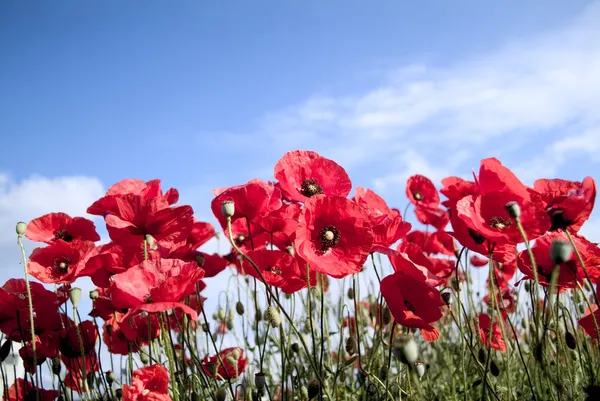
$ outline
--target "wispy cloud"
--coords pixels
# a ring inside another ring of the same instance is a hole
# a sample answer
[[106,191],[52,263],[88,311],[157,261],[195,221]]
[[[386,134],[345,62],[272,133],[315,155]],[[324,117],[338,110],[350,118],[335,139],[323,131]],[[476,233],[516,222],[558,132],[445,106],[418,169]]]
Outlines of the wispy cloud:
[[[371,183],[381,190],[401,182],[409,174],[420,172],[438,178],[449,173],[456,174],[461,163],[469,162],[469,167],[476,167],[476,159],[487,156],[519,152],[507,163],[515,165],[527,160],[520,168],[532,174],[544,168],[542,162],[551,156],[553,171],[570,158],[583,154],[598,163],[598,137],[600,130],[600,74],[600,2],[589,7],[577,18],[551,32],[509,43],[503,47],[444,67],[421,64],[403,66],[389,73],[386,84],[365,93],[339,97],[329,94],[318,94],[299,104],[267,114],[261,122],[258,136],[252,138],[261,151],[280,154],[289,149],[304,148],[322,151],[349,169],[376,164],[380,175]],[[534,140],[539,140],[542,145],[528,146]]]

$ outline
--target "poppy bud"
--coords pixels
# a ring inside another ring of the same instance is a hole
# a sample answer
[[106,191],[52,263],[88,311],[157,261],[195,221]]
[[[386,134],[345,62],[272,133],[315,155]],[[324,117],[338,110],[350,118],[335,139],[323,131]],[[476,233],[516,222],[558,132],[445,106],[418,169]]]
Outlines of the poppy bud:
[[115,381],[115,376],[113,372],[109,370],[109,371],[106,372],[105,375],[107,383],[110,385]]
[[406,336],[394,342],[394,350],[395,356],[403,362],[408,364],[416,362],[419,352],[418,347],[416,343],[412,338]]
[[422,378],[425,373],[426,368],[424,362],[420,361],[416,361],[415,363],[415,367],[419,378]]
[[214,316],[215,320],[217,320],[224,321],[226,316],[224,310],[220,308],[219,308],[215,315]]
[[12,341],[9,337],[2,345],[0,348],[0,363],[4,362],[4,361],[8,356],[12,348]]
[[390,307],[384,306],[382,313],[382,322],[384,326],[388,325],[391,321],[392,315],[391,317],[391,312],[389,308]]
[[72,304],[75,309],[78,305],[81,297],[81,289],[76,287],[69,289],[69,298]]
[[225,326],[226,326],[228,330],[233,330],[234,326],[234,324],[232,320],[228,320],[225,324]]
[[18,222],[16,225],[16,233],[20,236],[21,236],[25,233],[27,226],[27,224],[23,222]]
[[203,323],[201,326],[201,327],[203,331],[203,332],[208,333],[210,330],[210,325],[207,323]]
[[255,318],[256,322],[260,322],[262,319],[262,311],[260,309],[256,309]]
[[91,291],[90,291],[89,295],[90,299],[94,300],[98,299],[99,295],[99,292],[97,290],[93,290]]
[[245,308],[243,304],[239,301],[236,304],[236,311],[239,315],[243,315],[245,311]]
[[567,346],[571,349],[576,349],[577,342],[575,336],[570,332],[568,330],[565,334],[565,342]]
[[357,342],[354,336],[350,336],[346,339],[345,348],[345,349],[349,356],[353,356],[357,349]]
[[207,370],[211,376],[215,376],[218,370],[218,366],[216,362],[210,361],[211,362],[207,362],[205,366]]
[[281,325],[281,320],[280,315],[278,311],[274,306],[270,305],[267,309],[265,316],[267,321],[270,323],[273,328],[275,328]]
[[571,258],[573,250],[572,246],[567,242],[559,240],[553,240],[551,244],[550,251],[550,257],[552,261],[556,264],[560,264],[566,262]]
[[527,281],[526,280],[524,287],[526,292],[530,292],[531,290],[531,282]]
[[148,355],[144,353],[139,353],[140,361],[144,364],[148,364],[149,360]]
[[260,372],[255,374],[255,385],[259,390],[264,388],[264,387],[266,383],[266,377],[264,373]]
[[441,293],[441,297],[444,302],[447,306],[450,306],[452,298],[451,297],[451,293],[448,291],[446,291]]
[[115,395],[118,399],[122,399],[123,394],[123,390],[120,388],[119,388],[115,390]]
[[300,349],[299,344],[297,342],[293,342],[295,343],[292,343],[290,347],[291,349],[294,353],[298,353]]
[[57,375],[57,377],[60,373],[61,369],[61,361],[59,357],[53,357],[51,361],[52,361],[52,370],[53,374]]
[[309,399],[309,395],[308,390],[306,386],[301,386],[300,389],[300,397],[301,401],[308,401]]
[[221,202],[221,210],[224,217],[229,218],[233,217],[233,216],[235,212],[235,206],[234,201],[228,200]]
[[191,399],[193,401],[201,401],[201,399],[200,395],[196,392],[192,392]]
[[481,348],[480,348],[478,352],[478,360],[481,364],[485,364],[487,359],[487,355],[485,350]]
[[585,314],[585,305],[582,303],[581,302],[578,306],[578,308],[579,312],[583,314],[584,312]]
[[347,297],[352,300],[353,298],[354,300],[354,297],[355,293],[353,288],[349,288],[347,292]]
[[591,291],[592,290],[592,286],[588,280],[584,280],[584,287],[587,291]]
[[490,371],[492,375],[496,377],[500,375],[500,369],[494,360],[491,360],[490,363]]
[[225,388],[220,388],[216,391],[215,396],[216,401],[226,401],[227,399],[228,394]]
[[514,219],[515,219],[519,218],[521,214],[521,210],[519,204],[514,201],[510,201],[512,202],[508,202],[505,206],[505,209],[510,217]]
[[320,380],[314,379],[309,382],[308,387],[308,398],[309,400],[314,398],[318,396],[321,390],[321,385],[319,381]]

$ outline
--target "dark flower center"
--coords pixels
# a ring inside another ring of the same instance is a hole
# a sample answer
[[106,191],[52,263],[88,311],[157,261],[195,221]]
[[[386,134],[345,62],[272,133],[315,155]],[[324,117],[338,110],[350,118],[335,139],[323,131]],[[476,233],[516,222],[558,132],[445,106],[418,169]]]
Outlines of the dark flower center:
[[202,255],[196,255],[195,258],[196,261],[198,266],[202,268],[205,262],[205,257]]
[[494,216],[489,220],[488,224],[493,227],[499,230],[502,230],[506,228],[512,224],[511,220],[498,216]]
[[271,266],[266,269],[267,271],[277,275],[280,275],[282,270],[275,266]]
[[53,264],[55,269],[59,271],[61,273],[66,273],[68,270],[70,266],[71,261],[69,258],[65,257],[60,257],[62,258],[55,258]]
[[469,234],[476,244],[479,245],[483,244],[486,240],[486,238],[480,234],[475,231],[471,229],[469,229]]
[[323,228],[320,232],[319,236],[321,243],[322,247],[321,251],[324,252],[328,249],[338,244],[341,238],[341,233],[336,227],[332,225],[328,225]]
[[414,313],[416,313],[416,310],[413,304],[409,301],[405,299],[404,302],[405,307],[410,311]]
[[414,199],[418,201],[422,200],[423,199],[423,195],[418,191],[414,191],[413,194]]
[[316,179],[312,178],[308,179],[307,179],[302,182],[300,191],[303,195],[307,197],[311,197],[315,195],[322,194],[323,190]]
[[150,295],[151,294],[147,294],[144,298],[144,302],[148,304],[151,303],[153,303],[153,301]]
[[67,230],[63,229],[59,229],[54,232],[55,238],[57,240],[62,240],[66,242],[71,242],[73,239],[73,237]]
[[566,230],[566,228],[570,226],[573,222],[567,219],[564,214],[564,209],[560,208],[549,209],[548,214],[551,220],[551,232],[559,229]]
[[239,246],[243,245],[246,239],[245,235],[241,234],[238,234],[235,238],[236,245]]

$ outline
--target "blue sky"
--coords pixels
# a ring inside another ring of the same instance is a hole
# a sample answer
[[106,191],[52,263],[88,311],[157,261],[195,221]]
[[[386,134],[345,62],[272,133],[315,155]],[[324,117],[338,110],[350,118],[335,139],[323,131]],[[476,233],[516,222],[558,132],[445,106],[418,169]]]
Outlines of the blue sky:
[[[251,1],[193,2],[121,1],[1,2],[0,11],[0,250],[9,250],[1,262],[7,266],[1,278],[17,271],[13,224],[55,210],[78,215],[111,184],[124,178],[160,179],[180,190],[183,202],[192,204],[200,219],[210,220],[210,189],[241,183],[255,177],[271,179],[273,165],[288,149],[314,149],[346,166],[355,185],[370,187],[381,193],[392,206],[405,207],[404,182],[409,175],[422,172],[436,181],[447,175],[468,176],[483,157],[497,156],[529,183],[538,176],[580,179],[589,174],[600,180],[600,76],[600,2],[587,1],[374,1]],[[600,242],[599,218],[590,221],[589,235]]]

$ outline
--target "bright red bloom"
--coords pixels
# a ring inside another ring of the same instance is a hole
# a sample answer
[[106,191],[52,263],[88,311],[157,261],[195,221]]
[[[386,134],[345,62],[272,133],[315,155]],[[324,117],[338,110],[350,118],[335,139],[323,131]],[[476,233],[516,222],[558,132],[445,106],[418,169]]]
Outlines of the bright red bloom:
[[569,228],[571,232],[578,232],[585,221],[589,219],[594,206],[596,195],[596,188],[594,179],[591,177],[587,177],[581,182],[575,182],[559,179],[539,179],[535,181],[534,188],[542,194],[542,198],[547,203],[546,210],[552,223],[551,230],[565,229]]
[[405,236],[409,232],[412,227],[410,223],[404,221],[398,210],[390,209],[383,199],[370,189],[365,189],[357,186],[353,200],[365,210],[370,220],[374,236],[373,252],[378,252],[387,253],[389,247]]
[[53,401],[58,397],[59,393],[57,390],[49,390],[39,389],[33,386],[22,378],[17,378],[13,384],[3,396],[3,401],[31,401],[35,400],[44,401]]
[[77,217],[73,218],[64,213],[50,213],[35,219],[29,222],[26,229],[25,236],[29,239],[36,242],[43,242],[50,244],[60,241],[69,242],[76,240],[96,242],[100,240],[100,237],[96,231],[94,223],[92,221],[82,217]]
[[408,327],[419,328],[423,337],[426,341],[435,341],[439,337],[439,333],[435,327],[430,325],[442,318],[441,308],[446,306],[438,290],[422,281],[400,272],[397,272],[384,278],[381,282],[381,292],[393,316],[399,324]]
[[426,225],[430,225],[439,230],[443,230],[447,225],[450,219],[448,212],[444,209],[437,207],[434,208],[417,205],[414,210],[416,216],[419,222]]
[[212,212],[219,222],[224,231],[227,233],[227,221],[222,212],[222,201],[233,201],[235,204],[235,212],[231,219],[232,223],[240,219],[246,220],[253,224],[257,223],[259,218],[263,215],[272,211],[277,210],[282,206],[281,195],[280,191],[275,188],[273,184],[258,179],[254,179],[243,185],[234,186],[224,189],[215,197],[211,203]]
[[[270,239],[270,234],[266,232],[256,223],[251,222],[248,226],[246,219],[239,219],[232,223],[232,237],[236,245],[244,252],[251,250],[265,249]],[[226,232],[227,237],[230,236]]]
[[[599,338],[599,333],[596,328],[596,324],[598,325],[600,331],[600,310],[597,305],[592,304],[592,311],[588,310],[586,315],[578,321],[579,324],[585,331],[590,337],[595,339]],[[595,319],[596,323],[593,323]]]
[[93,203],[87,210],[88,214],[104,216],[108,214],[118,214],[119,208],[116,201],[119,198],[126,195],[138,195],[143,198],[158,198],[163,206],[165,208],[177,202],[179,198],[179,194],[177,190],[172,188],[163,194],[160,180],[153,180],[146,182],[136,179],[125,179],[115,184],[109,188],[105,196]]
[[123,384],[122,388],[123,392],[123,401],[172,401],[168,393],[169,379],[169,375],[167,370],[163,365],[156,364],[133,371],[132,381],[131,385]]
[[278,181],[283,192],[286,197],[294,201],[305,202],[313,196],[322,194],[332,196],[347,197],[351,190],[352,186],[350,179],[344,169],[333,161],[324,157],[313,151],[295,150],[287,153],[276,163],[274,170],[274,176]]
[[75,323],[65,315],[62,315],[62,320],[65,328],[60,331],[59,341],[60,347],[61,359],[69,371],[81,371],[84,365],[87,373],[99,370],[98,360],[95,349],[98,334],[92,321],[84,321],[75,326]]
[[475,182],[465,180],[459,177],[452,177],[454,176],[445,178],[441,181],[443,186],[444,187],[439,191],[449,199],[442,202],[442,205],[448,208],[452,208],[459,200],[467,196],[479,194],[479,188]]
[[[506,352],[506,346],[499,325],[495,323],[491,325],[490,317],[486,314],[480,314],[478,317],[478,326],[481,340],[484,345],[496,349],[500,350],[502,352]],[[491,344],[489,343],[490,327],[491,326],[492,333]]]
[[295,239],[295,233],[298,223],[298,216],[302,206],[298,203],[284,204],[279,209],[268,213],[258,220],[258,225],[264,233],[268,233],[268,236],[263,236],[269,242],[275,245],[282,250],[291,245]]
[[185,243],[189,245],[193,249],[197,249],[203,245],[211,239],[215,237],[216,233],[213,225],[209,223],[197,221],[194,217],[193,222],[192,229]]
[[362,208],[346,198],[335,196],[318,195],[306,200],[305,206],[300,215],[300,221],[296,234],[296,251],[306,262],[310,263],[312,269],[336,278],[341,278],[359,272],[371,251],[373,243],[373,234],[368,217]]
[[486,266],[489,264],[489,260],[478,255],[472,255],[469,260],[471,265],[474,267],[481,267]]
[[111,239],[116,243],[123,246],[141,246],[148,235],[153,237],[157,245],[169,249],[187,240],[193,227],[193,209],[189,206],[169,207],[162,198],[147,198],[137,195],[125,195],[116,198],[117,209],[115,213],[105,216],[106,226]]
[[[207,368],[208,364],[213,363],[217,365],[218,367],[216,378],[221,380],[230,379],[234,379],[238,377],[243,373],[247,366],[248,362],[244,355],[244,349],[237,347],[233,347],[222,350],[218,355],[210,356],[205,356],[203,360],[203,368],[207,376],[214,377]],[[222,364],[218,361],[222,360]]]
[[428,233],[424,231],[414,230],[407,234],[405,241],[417,244],[426,254],[441,254],[449,256],[455,256],[455,248],[452,236],[444,231],[436,231],[432,233]]
[[[558,241],[569,242],[567,236],[562,232],[554,232],[547,234],[543,237],[537,239],[532,249],[537,267],[538,279],[540,285],[550,287],[551,278],[555,265],[550,256],[550,249],[553,241]],[[559,269],[557,287],[560,290],[577,287],[577,281],[581,282],[586,277],[574,251],[569,260],[559,265]],[[600,249],[582,237],[578,236],[573,236],[573,240],[583,259],[590,278],[594,279],[600,277]],[[517,258],[519,270],[530,280],[534,280],[531,262],[527,251],[521,251]]]
[[423,206],[431,208],[436,208],[440,205],[440,200],[438,192],[431,180],[424,176],[420,175],[415,175],[408,178],[406,189],[406,194],[410,202],[417,206]]
[[437,275],[433,260],[429,258],[423,253],[421,248],[416,244],[408,242],[402,242],[395,251],[388,253],[389,259],[393,267],[395,272],[401,272],[425,283],[432,286],[438,286],[445,282],[444,278]]
[[29,273],[34,277],[44,283],[65,284],[69,284],[75,281],[81,274],[84,269],[91,251],[95,248],[93,242],[87,241],[74,241],[69,243],[60,241],[46,247],[34,249],[30,257],[28,268]]
[[[110,279],[113,275],[124,272],[129,268],[139,264],[144,260],[144,254],[143,245],[129,246],[125,248],[113,242],[97,247],[90,253],[84,269],[80,274],[82,276],[90,276],[95,285],[102,288],[107,288],[110,284]],[[154,258],[153,251],[148,251],[150,258]]]
[[165,255],[165,258],[182,260],[186,262],[194,262],[205,271],[204,277],[207,278],[214,277],[225,269],[230,263],[229,261],[217,254],[209,254],[195,250],[191,250],[191,246],[187,245],[177,249],[168,255]]
[[[253,260],[260,269],[263,276],[267,284],[278,288],[288,295],[307,287],[306,273],[301,268],[297,260],[286,252],[278,250],[259,250],[257,251],[249,251],[247,255]],[[260,276],[252,265],[243,258],[241,266],[245,272],[260,281]]]
[[31,374],[35,374],[37,370],[37,366],[41,365],[45,362],[47,358],[51,358],[58,353],[57,347],[51,335],[46,334],[42,337],[36,336],[35,340],[36,346],[36,351],[35,355],[36,361],[33,360],[33,345],[31,341],[26,342],[24,346],[19,349],[19,355],[23,362],[25,369]]

